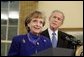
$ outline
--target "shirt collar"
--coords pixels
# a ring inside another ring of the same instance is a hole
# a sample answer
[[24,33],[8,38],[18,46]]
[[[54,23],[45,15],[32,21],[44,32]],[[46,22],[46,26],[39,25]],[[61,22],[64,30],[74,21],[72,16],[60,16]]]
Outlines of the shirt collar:
[[33,40],[34,40],[39,38],[40,37],[36,35],[31,32],[29,32],[29,37]]
[[[52,42],[52,35],[53,31],[49,28],[48,27],[49,36]],[[58,28],[55,32],[56,34],[56,38],[58,38]]]
[[[52,36],[53,31],[49,28],[48,27],[49,34],[51,34]],[[58,29],[55,31],[56,35],[58,34]]]

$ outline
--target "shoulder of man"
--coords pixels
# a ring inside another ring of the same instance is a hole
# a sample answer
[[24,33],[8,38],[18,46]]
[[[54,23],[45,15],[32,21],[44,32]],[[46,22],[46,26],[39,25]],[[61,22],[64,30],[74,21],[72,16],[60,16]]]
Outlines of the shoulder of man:
[[74,36],[65,32],[58,30],[58,34],[59,34],[64,37],[75,38]]
[[47,29],[43,31],[40,33],[43,34],[48,33],[48,29]]

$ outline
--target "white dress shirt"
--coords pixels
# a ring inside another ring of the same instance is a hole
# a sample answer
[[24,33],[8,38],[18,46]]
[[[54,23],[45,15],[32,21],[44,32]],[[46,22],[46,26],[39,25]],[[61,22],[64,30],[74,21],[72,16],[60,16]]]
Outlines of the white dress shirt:
[[[49,28],[48,27],[49,36],[52,43],[52,35],[53,31]],[[58,30],[55,31],[56,35],[56,37],[55,35],[57,42],[58,40]]]

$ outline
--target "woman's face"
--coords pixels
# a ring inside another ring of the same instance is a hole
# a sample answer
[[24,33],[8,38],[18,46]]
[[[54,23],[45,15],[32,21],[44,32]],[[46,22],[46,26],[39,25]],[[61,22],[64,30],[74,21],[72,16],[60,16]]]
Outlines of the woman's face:
[[41,31],[43,26],[43,22],[44,20],[40,18],[33,18],[29,24],[28,25],[30,28],[30,32],[31,32],[35,34],[39,34]]

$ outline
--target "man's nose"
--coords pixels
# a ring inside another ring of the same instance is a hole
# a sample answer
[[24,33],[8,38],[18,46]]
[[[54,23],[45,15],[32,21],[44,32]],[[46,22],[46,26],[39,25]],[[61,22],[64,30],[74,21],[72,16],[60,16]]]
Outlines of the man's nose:
[[58,20],[58,18],[55,18],[54,21],[57,22]]

